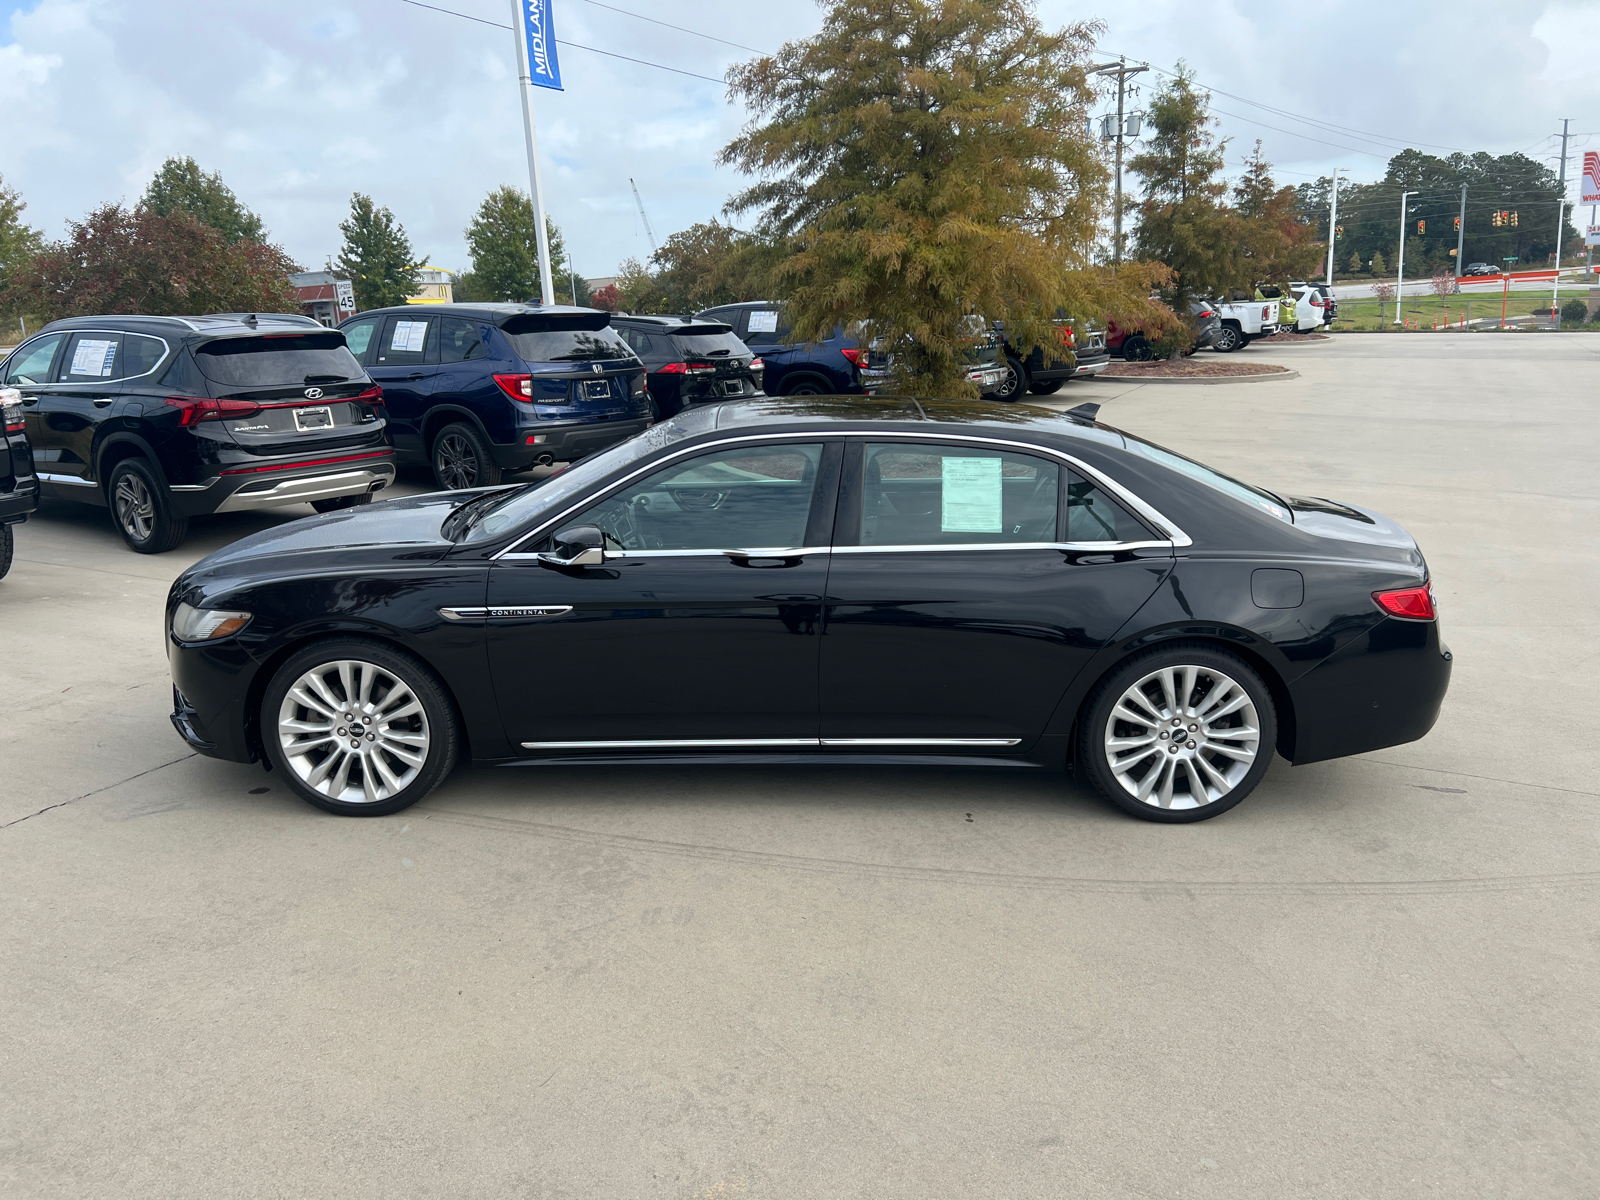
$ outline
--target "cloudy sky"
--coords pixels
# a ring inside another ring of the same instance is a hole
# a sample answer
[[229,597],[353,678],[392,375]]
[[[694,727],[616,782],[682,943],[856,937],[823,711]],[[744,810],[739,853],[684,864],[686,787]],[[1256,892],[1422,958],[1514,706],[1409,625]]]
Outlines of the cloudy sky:
[[[295,257],[313,267],[338,250],[337,224],[358,189],[391,208],[435,265],[467,267],[462,230],[485,192],[503,183],[528,184],[510,34],[511,0],[428,0],[456,16],[398,0],[0,0],[0,176],[28,201],[27,219],[56,238],[67,220],[106,200],[136,199],[164,157],[187,154],[220,173]],[[1234,165],[1258,136],[1284,182],[1295,183],[1344,165],[1356,179],[1374,178],[1397,149],[1521,151],[1554,161],[1561,117],[1573,117],[1572,176],[1585,148],[1600,148],[1600,0],[1419,0],[1123,1],[1113,5],[1038,0],[1047,22],[1102,18],[1102,49],[1169,70],[1183,58],[1211,90]],[[580,271],[594,278],[649,250],[627,180],[636,179],[658,238],[715,215],[742,180],[713,159],[746,118],[719,81],[728,66],[817,29],[821,10],[810,0],[553,0],[566,91],[536,93],[548,209],[565,231]]]

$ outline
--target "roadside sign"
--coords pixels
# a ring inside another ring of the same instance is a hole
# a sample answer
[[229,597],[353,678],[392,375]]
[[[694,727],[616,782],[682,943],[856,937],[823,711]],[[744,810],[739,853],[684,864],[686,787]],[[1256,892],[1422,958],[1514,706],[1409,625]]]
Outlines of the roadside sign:
[[355,313],[356,305],[352,282],[348,280],[337,280],[335,284],[336,290],[336,303],[340,312]]
[[1600,225],[1588,225],[1584,244],[1587,246],[1595,246],[1600,245]]
[[1581,203],[1600,203],[1600,151],[1586,151],[1584,155],[1583,166]]
[[529,70],[529,80],[533,85],[563,91],[551,12],[552,0],[519,0],[518,7],[522,17],[523,31],[527,45],[527,59]]

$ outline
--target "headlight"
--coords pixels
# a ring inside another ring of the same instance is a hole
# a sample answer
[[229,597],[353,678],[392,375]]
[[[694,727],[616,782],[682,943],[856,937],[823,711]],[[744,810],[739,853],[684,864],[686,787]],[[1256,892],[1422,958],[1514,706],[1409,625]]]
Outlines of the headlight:
[[228,637],[242,629],[252,619],[252,614],[245,612],[196,608],[186,603],[180,603],[174,611],[171,628],[173,636],[182,642],[198,642]]

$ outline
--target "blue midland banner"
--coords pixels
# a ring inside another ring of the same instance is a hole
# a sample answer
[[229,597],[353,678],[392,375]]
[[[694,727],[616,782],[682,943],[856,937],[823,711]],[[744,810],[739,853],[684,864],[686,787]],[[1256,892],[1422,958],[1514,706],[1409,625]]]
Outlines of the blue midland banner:
[[563,91],[560,73],[551,9],[554,0],[519,0],[523,23],[531,81],[534,85]]

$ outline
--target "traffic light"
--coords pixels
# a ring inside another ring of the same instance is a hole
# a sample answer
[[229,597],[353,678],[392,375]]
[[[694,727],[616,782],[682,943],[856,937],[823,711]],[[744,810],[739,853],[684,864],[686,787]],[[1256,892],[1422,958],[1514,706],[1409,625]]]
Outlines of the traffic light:
[[1518,225],[1518,216],[1517,212],[1513,211],[1509,215],[1509,222],[1510,226],[1515,227]]
[[1336,228],[1335,240],[1342,240],[1344,232],[1343,226],[1339,224]]
[[1425,220],[1418,219],[1417,224],[1417,235],[1421,236],[1425,234]]
[[1461,228],[1461,219],[1458,215],[1454,220],[1454,231],[1459,233]]

